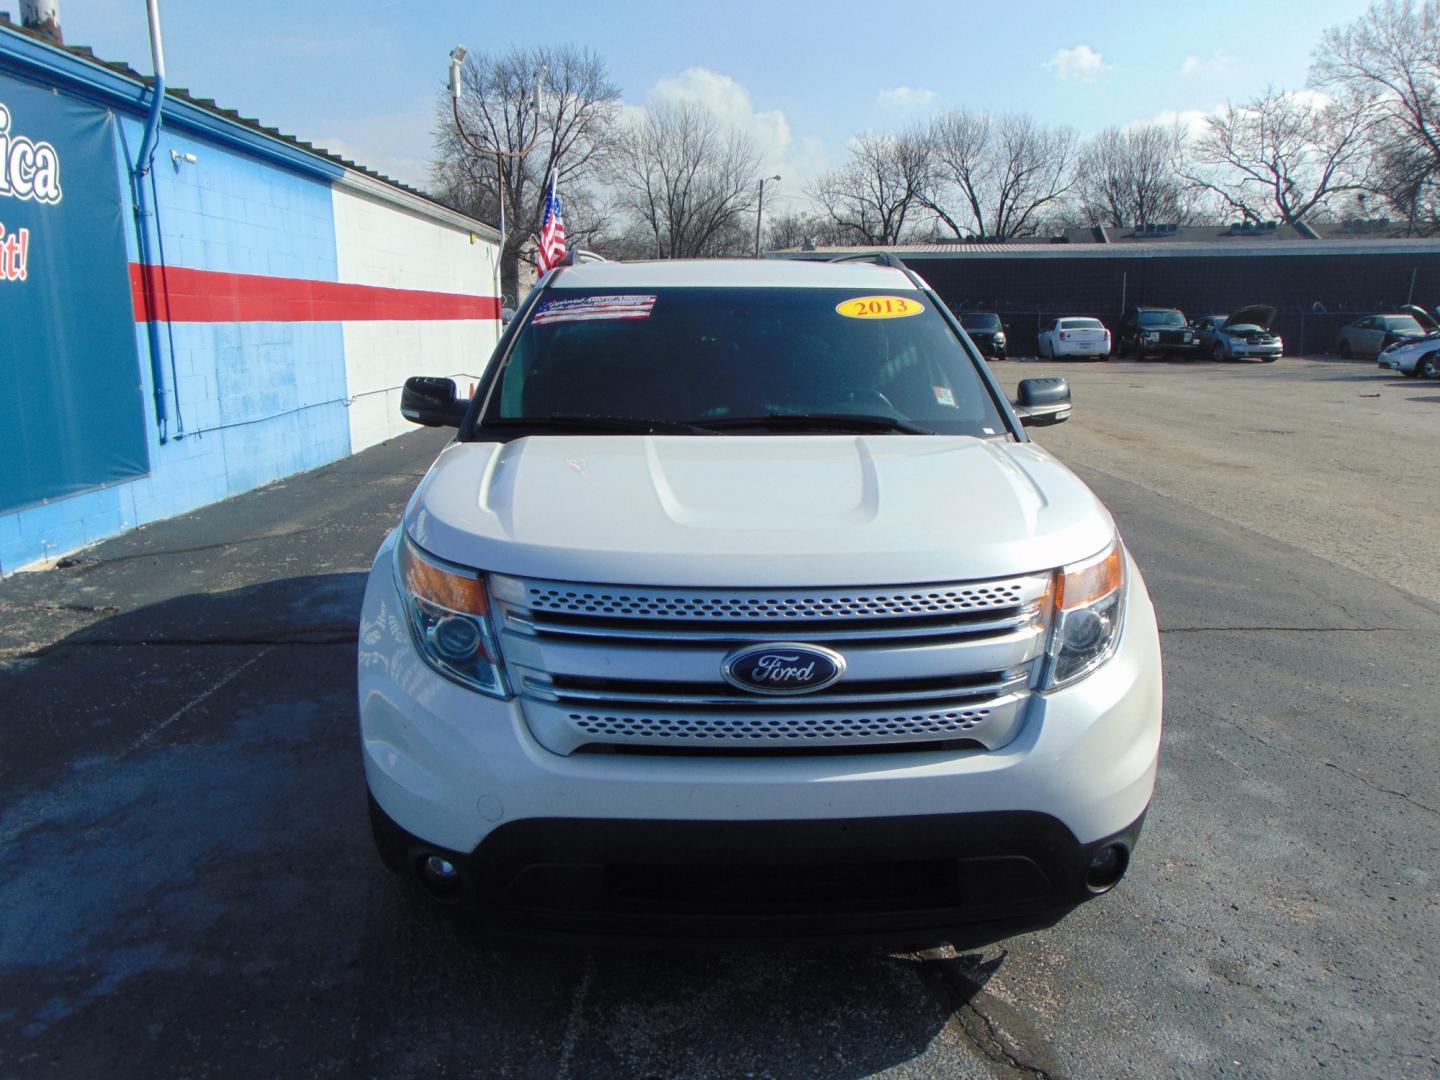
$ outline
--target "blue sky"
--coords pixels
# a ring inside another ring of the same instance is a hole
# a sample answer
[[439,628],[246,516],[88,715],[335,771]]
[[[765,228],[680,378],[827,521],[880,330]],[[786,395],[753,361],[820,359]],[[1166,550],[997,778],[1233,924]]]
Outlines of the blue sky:
[[[896,127],[945,107],[1027,111],[1048,122],[1071,124],[1083,133],[1154,118],[1194,115],[1275,85],[1294,90],[1304,85],[1313,50],[1324,28],[1355,19],[1368,5],[1360,0],[1311,0],[1300,16],[1294,4],[1221,0],[1184,4],[1013,2],[888,5],[814,0],[643,3],[636,0],[507,4],[453,0],[161,0],[169,81],[410,182],[423,182],[436,92],[444,85],[448,50],[459,41],[475,52],[559,40],[590,46],[605,58],[626,102],[637,106],[657,96],[699,96],[757,135],[772,169],[787,177],[775,195],[793,201],[814,172],[841,159],[846,138],[861,131]],[[148,71],[150,60],[141,0],[61,0],[65,39]],[[0,7],[18,18],[18,0],[0,0]]]

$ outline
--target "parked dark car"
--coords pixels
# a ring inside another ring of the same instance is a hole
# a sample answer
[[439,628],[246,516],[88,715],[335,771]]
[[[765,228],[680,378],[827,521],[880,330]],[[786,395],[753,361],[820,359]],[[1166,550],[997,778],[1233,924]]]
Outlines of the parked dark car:
[[965,312],[958,315],[961,324],[982,355],[1002,360],[1006,359],[1007,352],[1006,327],[1002,322],[998,314],[990,312]]
[[1136,307],[1127,310],[1120,326],[1117,343],[1117,352],[1122,356],[1129,354],[1141,359],[1157,354],[1195,355],[1198,337],[1189,325],[1183,312],[1177,309],[1156,307]]
[[1339,334],[1337,348],[1340,357],[1348,359],[1354,356],[1376,357],[1393,344],[1417,340],[1436,329],[1435,320],[1423,309],[1416,306],[1410,306],[1398,313],[1378,314],[1359,319],[1342,328]]

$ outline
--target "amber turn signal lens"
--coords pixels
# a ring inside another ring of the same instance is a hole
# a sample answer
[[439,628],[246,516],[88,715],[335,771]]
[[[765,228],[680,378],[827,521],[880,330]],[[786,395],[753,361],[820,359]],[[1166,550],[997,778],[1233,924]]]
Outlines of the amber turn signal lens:
[[406,536],[402,540],[398,560],[402,582],[407,591],[417,597],[452,611],[475,615],[485,615],[489,607],[484,583],[478,575],[452,571],[421,556]]
[[1117,541],[1110,548],[1093,558],[1064,568],[1057,578],[1055,604],[1057,611],[1072,610],[1090,605],[1123,586],[1123,552]]

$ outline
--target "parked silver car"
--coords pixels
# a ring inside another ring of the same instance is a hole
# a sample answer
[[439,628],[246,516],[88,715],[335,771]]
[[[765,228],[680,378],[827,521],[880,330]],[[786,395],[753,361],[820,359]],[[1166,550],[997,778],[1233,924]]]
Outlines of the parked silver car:
[[1250,305],[1227,316],[1217,315],[1206,316],[1194,324],[1201,350],[1217,361],[1252,358],[1272,363],[1283,355],[1283,340],[1269,330],[1277,309],[1269,305]]
[[1434,320],[1421,308],[1412,306],[1399,314],[1379,314],[1365,317],[1342,328],[1339,334],[1337,350],[1341,358],[1350,358],[1357,355],[1377,357],[1392,344],[1420,339],[1436,328]]

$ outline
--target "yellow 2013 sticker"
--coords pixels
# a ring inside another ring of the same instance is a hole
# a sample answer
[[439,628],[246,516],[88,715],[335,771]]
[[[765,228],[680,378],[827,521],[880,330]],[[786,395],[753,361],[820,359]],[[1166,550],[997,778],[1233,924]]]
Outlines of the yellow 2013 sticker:
[[925,309],[924,305],[917,300],[896,296],[865,296],[844,301],[836,306],[836,313],[849,318],[866,319],[884,319],[911,316],[922,313]]

